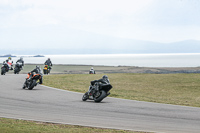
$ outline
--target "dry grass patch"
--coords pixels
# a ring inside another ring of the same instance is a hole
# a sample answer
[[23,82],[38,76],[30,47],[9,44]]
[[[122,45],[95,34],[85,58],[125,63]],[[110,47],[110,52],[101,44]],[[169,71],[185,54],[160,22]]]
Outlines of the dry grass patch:
[[[134,100],[154,102],[172,104],[180,105],[193,106],[200,107],[200,84],[199,80],[200,78],[199,74],[139,74],[119,73],[117,74],[112,73],[107,74],[113,87],[110,97],[114,97]],[[100,79],[104,74],[97,74],[93,75],[85,74],[65,74],[61,75],[52,75],[44,76],[44,85],[53,87],[72,91],[83,92],[83,93],[87,91],[91,81],[96,79]]]
[[38,122],[22,120],[9,119],[5,118],[0,118],[0,132],[3,133],[145,133],[143,132],[138,132],[123,130],[105,129],[101,128],[97,128],[87,127],[72,125],[57,124]]

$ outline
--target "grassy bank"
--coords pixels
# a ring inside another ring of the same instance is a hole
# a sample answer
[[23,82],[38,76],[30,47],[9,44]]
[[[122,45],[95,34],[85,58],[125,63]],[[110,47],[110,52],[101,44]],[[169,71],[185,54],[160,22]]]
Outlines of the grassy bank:
[[[100,66],[82,65],[67,65],[55,64],[57,65],[53,65],[53,70],[52,68],[51,74],[88,74],[91,67],[93,67],[97,74],[110,73],[142,73],[159,74],[163,74],[182,73],[200,73],[200,67],[146,67],[128,66]],[[23,74],[27,74],[27,73],[32,70],[38,65],[43,69],[45,64],[25,64],[24,69],[19,73]],[[15,73],[13,71],[12,71],[7,72],[11,74]]]
[[[117,73],[121,72],[126,71],[130,68],[135,68],[133,67],[122,67],[106,66],[99,66],[83,65],[53,65],[52,69],[51,74],[88,74],[90,69],[92,68],[90,67],[94,67],[97,73]],[[25,64],[24,69],[19,73],[23,74],[27,74],[28,72],[33,70],[36,66],[37,65],[41,67],[42,70],[44,68],[44,64]],[[7,72],[13,74],[14,72],[12,71]]]
[[[110,97],[114,97],[135,100],[153,102],[170,104],[181,105],[189,106],[200,107],[200,84],[199,80],[200,80],[199,74],[135,74],[121,73],[115,74],[111,73],[106,75],[108,75],[112,85],[113,85],[113,90],[112,88]],[[89,84],[90,86],[90,81],[101,78],[103,74],[90,75],[88,74],[65,74],[61,75],[50,75],[44,76],[44,85],[45,85],[66,90],[81,92],[85,93],[88,89]]]
[[139,132],[127,131],[123,130],[105,129],[100,128],[96,128],[77,126],[70,125],[58,124],[45,123],[29,121],[21,120],[16,120],[4,118],[0,118],[0,132],[3,133],[141,133]]

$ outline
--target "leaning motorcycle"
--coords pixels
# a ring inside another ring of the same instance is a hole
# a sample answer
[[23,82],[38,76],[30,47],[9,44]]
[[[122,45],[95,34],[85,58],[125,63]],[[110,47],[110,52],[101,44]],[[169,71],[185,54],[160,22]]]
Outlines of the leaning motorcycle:
[[111,84],[101,84],[100,82],[96,82],[92,87],[91,85],[92,89],[85,93],[82,98],[83,101],[90,100],[94,100],[96,102],[100,102],[109,95],[110,95],[110,92],[109,91],[111,90],[112,86]]
[[34,72],[33,71],[32,77],[29,77],[31,74],[32,73],[28,73],[28,79],[27,77],[26,80],[23,86],[23,89],[28,88],[30,90],[31,90],[36,86],[39,84],[38,81],[38,80],[42,78],[42,75],[41,74],[37,74]]
[[14,74],[19,74],[20,70],[21,72],[22,63],[18,62],[17,62],[14,69]]
[[7,64],[5,63],[4,63],[1,68],[1,75],[5,75],[7,71],[8,73],[9,69],[9,68]]

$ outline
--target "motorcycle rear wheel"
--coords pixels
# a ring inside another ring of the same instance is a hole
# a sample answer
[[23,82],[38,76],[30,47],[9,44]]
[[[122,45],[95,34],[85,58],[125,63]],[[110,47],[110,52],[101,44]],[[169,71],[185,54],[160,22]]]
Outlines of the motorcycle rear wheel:
[[43,73],[46,74],[47,74],[47,70],[43,70]]

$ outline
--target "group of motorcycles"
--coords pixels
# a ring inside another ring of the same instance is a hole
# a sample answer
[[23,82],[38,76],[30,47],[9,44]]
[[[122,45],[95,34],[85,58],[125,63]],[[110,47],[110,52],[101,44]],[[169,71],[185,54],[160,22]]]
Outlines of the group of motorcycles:
[[[14,70],[12,68],[10,69],[9,68],[9,66],[5,63],[4,62],[1,68],[1,75],[5,75],[7,71],[8,72],[10,71],[8,70]],[[19,73],[22,69],[22,63],[18,62],[15,64],[14,71],[14,74],[19,74]],[[49,74],[50,72],[51,67],[47,65],[45,65],[43,71],[44,74]]]
[[[109,83],[107,84],[103,84],[99,82],[97,82],[92,86],[92,89],[84,94],[82,98],[83,101],[90,100],[94,100],[96,102],[100,102],[110,94],[109,90],[110,91],[112,87],[113,86]],[[34,73],[28,73],[28,77],[26,79],[25,83],[24,83],[22,88],[24,89],[26,88],[30,90],[31,90],[36,86],[38,85],[38,79],[39,81],[42,77],[42,73],[40,74],[36,73],[32,72]],[[14,70],[14,74],[19,74],[19,73],[22,69],[22,64],[20,64],[19,62],[15,64]],[[1,68],[1,75],[5,75],[9,70],[8,64],[4,63]],[[51,67],[47,65],[45,65],[43,71],[44,74],[49,74],[51,69]]]
[[[19,73],[22,69],[22,63],[18,62],[17,62],[14,68],[14,74],[19,74]],[[10,70],[8,64],[4,63],[3,64],[1,68],[1,75],[5,75],[7,71],[8,72]],[[11,70],[12,70],[12,69],[11,68]]]

